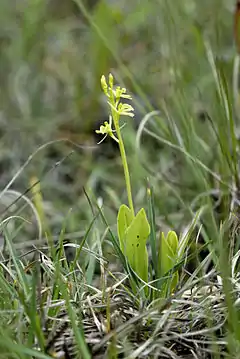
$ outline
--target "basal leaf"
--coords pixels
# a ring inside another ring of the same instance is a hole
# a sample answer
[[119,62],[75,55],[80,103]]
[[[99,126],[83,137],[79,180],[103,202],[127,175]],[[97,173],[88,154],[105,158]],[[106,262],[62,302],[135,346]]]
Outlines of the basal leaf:
[[169,253],[170,251],[172,258],[173,256],[174,260],[178,252],[178,239],[177,234],[173,231],[169,231],[166,240],[167,244],[169,248]]
[[[178,238],[175,232],[173,231],[169,231],[167,237],[165,237],[164,233],[161,234],[160,241],[160,246],[159,250],[158,257],[159,272],[162,277],[166,275],[176,264],[178,257]],[[165,287],[166,291],[167,290],[173,291],[177,284],[179,279],[179,276],[178,272],[174,272],[171,277],[171,278],[168,279],[167,284]]]
[[126,254],[126,247],[125,243],[126,237],[126,233],[127,229],[130,225],[133,219],[133,216],[131,210],[124,204],[120,206],[118,214],[117,222],[118,236],[119,238],[121,251],[125,254]]
[[146,215],[145,210],[142,208],[135,217],[126,232],[126,241],[125,243],[126,247],[126,251],[129,262],[132,267],[141,278],[146,282],[148,278],[148,255],[146,247],[146,242],[148,237],[150,233],[150,227]]
[[163,276],[174,266],[177,258],[178,244],[178,238],[175,232],[174,231],[170,231],[167,236],[166,238],[163,232],[161,236],[159,252],[158,260],[159,264],[159,273]]

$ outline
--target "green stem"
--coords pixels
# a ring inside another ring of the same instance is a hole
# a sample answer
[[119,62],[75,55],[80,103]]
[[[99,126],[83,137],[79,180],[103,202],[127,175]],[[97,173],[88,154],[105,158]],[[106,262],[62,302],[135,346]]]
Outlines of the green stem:
[[130,177],[127,160],[125,149],[123,141],[119,124],[119,115],[116,111],[112,110],[112,114],[114,125],[117,135],[119,142],[119,147],[123,166],[125,179],[127,192],[129,207],[132,212],[133,217],[135,216],[134,207],[132,197],[131,184]]

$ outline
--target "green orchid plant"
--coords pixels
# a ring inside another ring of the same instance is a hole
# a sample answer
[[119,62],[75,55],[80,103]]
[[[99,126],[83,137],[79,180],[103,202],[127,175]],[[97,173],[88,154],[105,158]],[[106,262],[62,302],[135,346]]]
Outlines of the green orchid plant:
[[[96,133],[103,135],[103,139],[98,143],[100,143],[108,136],[118,143],[123,166],[127,193],[128,201],[128,205],[122,204],[119,209],[117,219],[117,227],[120,249],[127,259],[131,267],[145,285],[144,293],[148,294],[148,289],[147,285],[149,277],[149,267],[147,247],[147,241],[150,234],[150,227],[145,210],[142,207],[135,215],[131,186],[130,176],[125,149],[121,132],[120,119],[121,116],[134,118],[134,109],[131,105],[120,102],[125,99],[131,99],[131,95],[127,94],[126,88],[114,87],[114,79],[111,73],[106,81],[105,75],[101,77],[101,85],[105,95],[106,95],[111,112],[109,116],[109,121],[104,123]],[[162,233],[159,239],[158,263],[156,270],[158,276],[162,278],[176,263],[178,255],[178,238],[175,232],[170,231],[166,237]],[[173,292],[178,282],[178,273],[175,272],[168,287]],[[166,292],[166,287],[162,291]]]

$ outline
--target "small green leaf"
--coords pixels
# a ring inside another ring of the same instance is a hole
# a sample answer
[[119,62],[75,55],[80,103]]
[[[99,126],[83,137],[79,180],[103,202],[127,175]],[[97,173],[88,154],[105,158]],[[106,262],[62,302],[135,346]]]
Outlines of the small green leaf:
[[142,208],[137,214],[128,228],[126,232],[126,241],[125,243],[126,247],[126,251],[129,262],[132,267],[136,272],[143,280],[147,282],[148,278],[148,255],[146,247],[146,242],[148,237],[150,233],[150,227],[146,215],[145,210]]
[[[164,233],[161,234],[160,241],[160,246],[159,250],[158,257],[159,272],[161,277],[164,277],[176,264],[178,257],[178,239],[177,234],[173,231],[169,231],[167,237],[165,237]],[[171,292],[175,288],[178,282],[179,278],[178,272],[175,272],[168,281],[167,284],[167,289],[171,288]]]
[[121,205],[119,209],[117,221],[118,235],[120,243],[120,247],[121,251],[125,254],[126,250],[125,245],[126,233],[127,229],[130,225],[133,219],[133,216],[131,210],[124,204],[122,205]]
[[178,250],[178,239],[177,234],[173,231],[169,231],[167,236],[166,241],[169,247],[170,252],[171,252],[173,257],[176,257]]
[[159,251],[159,259],[158,257],[160,269],[159,273],[163,276],[175,265],[176,257],[177,257],[178,243],[178,238],[175,232],[173,231],[169,231],[166,239],[164,233],[161,234],[160,246]]
[[118,215],[118,234],[120,243],[120,247],[123,253],[127,258],[130,264],[134,271],[138,274],[140,278],[147,282],[148,276],[148,255],[146,247],[146,242],[148,237],[150,233],[150,227],[146,215],[145,210],[142,208],[134,218],[131,211],[126,205],[122,205],[119,210]]

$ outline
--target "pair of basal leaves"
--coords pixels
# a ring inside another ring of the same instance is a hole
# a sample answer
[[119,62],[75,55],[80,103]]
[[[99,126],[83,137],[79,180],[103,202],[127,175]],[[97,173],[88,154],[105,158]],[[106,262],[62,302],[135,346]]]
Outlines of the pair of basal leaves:
[[[118,233],[121,251],[127,257],[128,261],[132,268],[143,281],[148,282],[148,255],[146,245],[147,240],[150,234],[150,226],[144,209],[142,208],[135,217],[131,210],[125,205],[121,205],[118,214]],[[178,239],[176,233],[170,230],[166,238],[162,232],[159,239],[158,266],[158,273],[160,277],[164,276],[167,272],[171,270],[176,262],[178,250]],[[178,281],[178,273],[174,273],[173,280],[171,287],[175,287]]]

